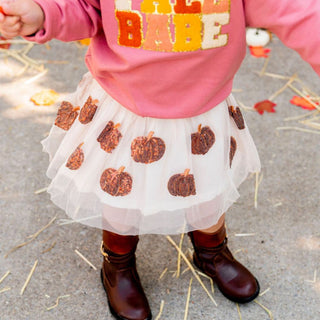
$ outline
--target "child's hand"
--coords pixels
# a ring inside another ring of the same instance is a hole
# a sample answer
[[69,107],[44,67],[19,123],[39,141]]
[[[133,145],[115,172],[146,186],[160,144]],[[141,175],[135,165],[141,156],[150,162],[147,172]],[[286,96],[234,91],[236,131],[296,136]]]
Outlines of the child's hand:
[[18,36],[27,36],[32,34],[40,30],[43,26],[44,18],[44,14],[40,6],[31,0],[0,0],[0,5],[2,9],[0,13],[0,32],[5,38],[9,39]]

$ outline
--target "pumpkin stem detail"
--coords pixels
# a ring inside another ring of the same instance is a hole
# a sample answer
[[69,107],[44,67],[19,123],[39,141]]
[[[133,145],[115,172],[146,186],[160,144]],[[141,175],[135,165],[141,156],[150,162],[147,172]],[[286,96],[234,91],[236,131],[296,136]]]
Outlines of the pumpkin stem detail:
[[147,137],[147,142],[150,141],[150,140],[154,134],[154,132],[152,131],[150,131]]
[[202,125],[203,124],[199,124],[198,128],[198,132],[201,133]]
[[124,171],[125,167],[126,166],[122,166],[117,170],[117,174],[120,174]]
[[111,175],[111,181],[115,181],[113,180],[116,179],[118,175],[119,175],[124,171],[125,167],[126,166],[121,166],[119,169],[114,171]]
[[184,177],[187,177],[188,173],[189,175],[190,169],[186,169],[183,174]]

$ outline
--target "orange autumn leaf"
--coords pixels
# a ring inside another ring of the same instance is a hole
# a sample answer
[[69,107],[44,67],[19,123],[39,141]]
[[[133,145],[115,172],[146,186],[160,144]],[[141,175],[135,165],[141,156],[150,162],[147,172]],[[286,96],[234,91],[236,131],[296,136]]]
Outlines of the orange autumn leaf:
[[51,89],[45,89],[33,95],[30,99],[35,105],[43,105],[47,106],[52,105],[58,100],[59,96],[59,94],[53,90]]
[[[307,110],[313,110],[317,108],[309,102],[309,101],[302,97],[298,96],[295,96],[289,101],[293,104]],[[319,103],[315,103],[318,105],[319,105]]]
[[265,48],[261,46],[249,46],[250,53],[255,57],[260,58],[260,57],[264,58],[268,58],[269,57],[269,53],[271,50],[272,49]]
[[254,105],[254,109],[260,114],[262,115],[265,111],[270,113],[274,113],[275,111],[274,106],[275,108],[276,104],[269,100],[266,100],[259,102]]
[[91,39],[89,38],[84,39],[78,40],[78,44],[79,43],[84,46],[89,46],[91,41]]

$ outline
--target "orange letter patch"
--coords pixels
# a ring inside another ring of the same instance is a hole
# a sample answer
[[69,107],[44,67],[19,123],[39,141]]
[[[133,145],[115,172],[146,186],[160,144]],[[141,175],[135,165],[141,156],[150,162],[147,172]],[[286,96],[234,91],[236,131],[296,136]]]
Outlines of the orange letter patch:
[[142,39],[142,19],[138,13],[131,11],[132,12],[122,11],[116,11],[116,16],[118,20],[119,24],[119,34],[118,41],[120,45],[137,48],[141,47]]

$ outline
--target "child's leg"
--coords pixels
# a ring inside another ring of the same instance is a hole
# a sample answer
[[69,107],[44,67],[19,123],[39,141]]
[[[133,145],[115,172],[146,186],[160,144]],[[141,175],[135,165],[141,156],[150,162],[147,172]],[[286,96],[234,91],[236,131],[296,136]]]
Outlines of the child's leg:
[[213,279],[222,293],[229,299],[236,302],[243,303],[251,301],[256,298],[259,293],[259,286],[258,282],[252,274],[244,266],[234,259],[227,246],[227,240],[224,219],[223,215],[217,224],[207,229],[190,232],[189,234],[195,250],[194,255],[194,262],[198,268]]
[[102,253],[105,257],[103,263],[101,274],[103,285],[107,294],[109,305],[111,312],[117,319],[126,320],[151,320],[151,313],[149,305],[141,284],[136,268],[135,256],[135,252],[139,238],[136,236],[123,236],[107,231],[103,231],[103,238]]
[[223,214],[218,221],[217,224],[214,225],[209,228],[200,230],[201,232],[208,233],[210,234],[215,233],[222,228],[225,224],[225,214]]

